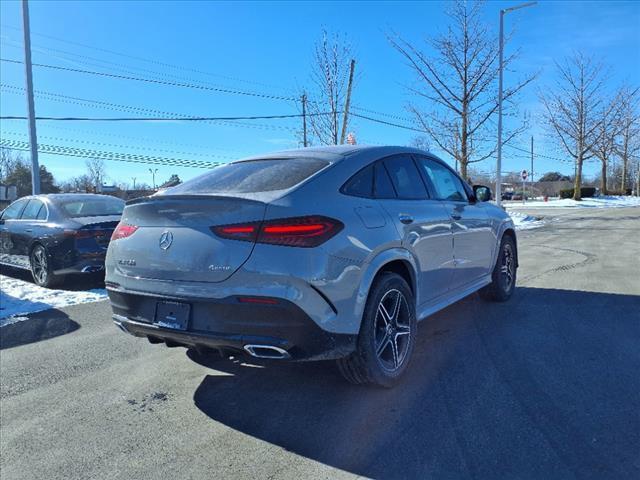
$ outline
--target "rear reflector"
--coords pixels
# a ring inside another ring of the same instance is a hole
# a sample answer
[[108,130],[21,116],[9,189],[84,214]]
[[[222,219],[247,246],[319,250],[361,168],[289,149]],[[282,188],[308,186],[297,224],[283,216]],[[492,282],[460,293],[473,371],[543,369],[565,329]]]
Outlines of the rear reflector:
[[273,305],[278,304],[278,300],[266,297],[238,297],[238,301],[241,303],[254,304],[264,304]]
[[138,228],[137,226],[130,225],[119,223],[113,233],[111,237],[112,241],[121,239],[126,238],[132,235]]
[[306,248],[315,247],[327,241],[343,228],[343,224],[336,220],[321,216],[307,216],[246,223],[211,227],[212,232],[223,238],[278,245],[302,247]]

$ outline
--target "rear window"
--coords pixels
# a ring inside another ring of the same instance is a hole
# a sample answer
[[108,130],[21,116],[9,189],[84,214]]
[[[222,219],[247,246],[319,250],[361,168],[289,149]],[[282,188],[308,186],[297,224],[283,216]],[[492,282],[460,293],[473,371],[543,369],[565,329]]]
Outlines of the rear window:
[[300,183],[327,166],[328,162],[317,159],[295,158],[293,159],[269,159],[232,163],[213,168],[213,170],[166,191],[169,195],[180,194],[235,193],[254,193],[288,189]]
[[58,204],[62,211],[69,217],[102,216],[121,215],[125,204],[123,200],[112,197],[104,198],[91,198],[66,201],[63,201]]

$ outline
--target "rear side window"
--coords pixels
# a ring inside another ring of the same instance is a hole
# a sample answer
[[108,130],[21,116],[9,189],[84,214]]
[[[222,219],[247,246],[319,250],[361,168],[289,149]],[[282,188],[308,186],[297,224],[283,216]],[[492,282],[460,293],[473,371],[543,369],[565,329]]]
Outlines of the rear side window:
[[12,204],[7,207],[2,214],[1,218],[4,220],[9,220],[18,219],[23,208],[27,202],[27,200],[18,200]]
[[31,199],[27,205],[22,213],[21,218],[24,220],[33,220],[37,219],[41,211],[45,209],[43,203],[39,200],[35,199]]
[[398,155],[384,160],[384,164],[397,194],[398,198],[407,199],[424,199],[428,198],[427,190],[411,157],[407,155]]
[[211,171],[165,191],[167,195],[184,194],[242,193],[264,192],[288,189],[300,183],[330,164],[324,160],[305,158],[293,158],[291,159],[267,159],[232,163],[216,167]]
[[373,190],[374,168],[372,164],[354,175],[348,182],[343,189],[343,194],[371,198],[373,194]]

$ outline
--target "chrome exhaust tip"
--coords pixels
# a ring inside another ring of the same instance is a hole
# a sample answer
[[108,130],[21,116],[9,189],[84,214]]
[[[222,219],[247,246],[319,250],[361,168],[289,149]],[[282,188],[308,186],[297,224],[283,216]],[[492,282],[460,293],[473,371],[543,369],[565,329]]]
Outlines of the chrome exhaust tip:
[[100,272],[104,270],[104,266],[86,266],[81,269],[82,274],[83,273],[93,273]]
[[128,334],[130,333],[126,328],[120,321],[114,320],[114,324],[122,331]]
[[245,351],[249,353],[252,357],[264,359],[289,359],[290,357],[289,353],[285,350],[276,346],[248,344],[243,347]]

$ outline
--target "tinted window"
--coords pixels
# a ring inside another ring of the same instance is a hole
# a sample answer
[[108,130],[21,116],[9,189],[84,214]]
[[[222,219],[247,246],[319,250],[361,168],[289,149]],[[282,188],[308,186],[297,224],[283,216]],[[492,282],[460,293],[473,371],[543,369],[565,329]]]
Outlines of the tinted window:
[[27,200],[18,200],[5,209],[3,213],[1,218],[4,220],[8,220],[15,219],[19,218],[21,211],[27,202]]
[[246,193],[272,191],[286,189],[293,187],[328,165],[328,162],[317,159],[295,158],[291,159],[269,159],[232,163],[216,167],[211,171],[170,189],[166,190],[165,194],[232,193]]
[[344,187],[343,191],[345,194],[363,197],[372,197],[373,179],[373,165],[365,168],[353,176]]
[[411,157],[407,155],[399,155],[384,160],[384,164],[391,179],[392,183],[399,198],[410,199],[424,199],[428,197],[426,189],[418,171]]
[[394,188],[387,172],[382,162],[378,162],[375,166],[374,194],[375,198],[396,198],[396,194]]
[[419,163],[434,187],[436,198],[443,200],[458,201],[468,201],[468,197],[460,179],[450,170],[446,167],[435,161],[424,158],[420,158]]
[[41,210],[45,209],[43,203],[39,200],[35,199],[31,199],[23,211],[20,219],[29,220],[33,220],[37,218]]
[[75,200],[60,201],[58,204],[67,217],[101,216],[121,215],[124,207],[124,201],[114,197],[101,197],[97,196],[93,198],[86,197]]
[[47,220],[47,210],[46,206],[43,206],[43,208],[41,208],[36,218],[38,220]]

